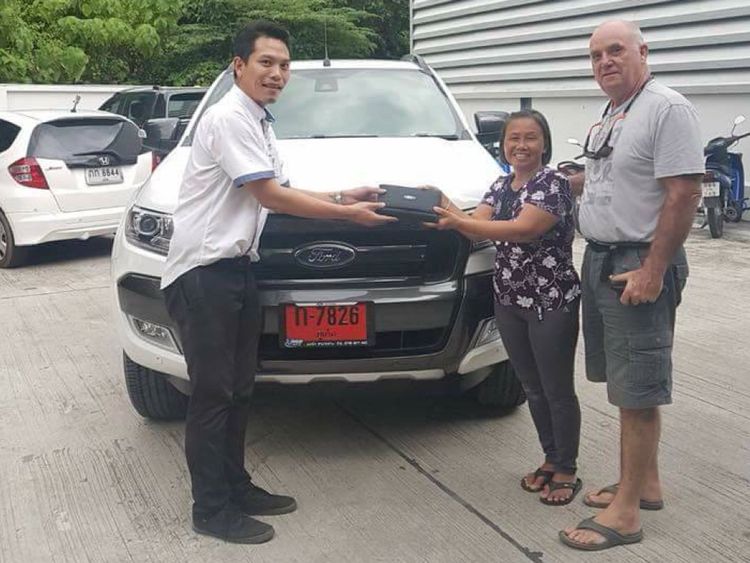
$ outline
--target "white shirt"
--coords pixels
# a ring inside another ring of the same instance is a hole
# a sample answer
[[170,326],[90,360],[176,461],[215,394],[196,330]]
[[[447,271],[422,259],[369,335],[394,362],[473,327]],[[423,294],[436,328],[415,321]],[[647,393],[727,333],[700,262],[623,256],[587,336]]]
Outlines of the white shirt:
[[210,264],[222,259],[249,255],[252,261],[259,261],[258,246],[268,211],[262,207],[250,190],[242,187],[246,182],[275,177],[283,184],[282,163],[278,155],[275,136],[270,124],[274,120],[271,114],[234,85],[228,93],[205,113],[197,126],[189,158],[180,188],[178,202],[173,218],[173,234],[161,283],[162,288],[166,287],[181,275],[196,267]]

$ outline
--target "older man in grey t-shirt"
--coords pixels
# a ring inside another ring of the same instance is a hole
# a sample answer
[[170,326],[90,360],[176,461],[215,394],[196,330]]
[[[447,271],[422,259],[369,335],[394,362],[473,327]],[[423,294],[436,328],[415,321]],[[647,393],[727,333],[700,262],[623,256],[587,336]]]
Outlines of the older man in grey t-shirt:
[[586,170],[579,212],[579,228],[588,242],[582,269],[583,317],[587,377],[592,381],[606,381],[609,401],[620,408],[621,432],[621,468],[619,482],[585,496],[585,504],[606,510],[560,533],[563,543],[581,550],[598,550],[642,540],[639,509],[658,510],[664,506],[659,478],[657,452],[660,433],[659,406],[671,403],[671,351],[676,309],[687,274],[687,264],[682,245],[689,231],[700,195],[700,181],[704,168],[699,121],[694,107],[680,94],[652,80],[647,63],[648,48],[637,26],[630,22],[614,21],[600,25],[590,39],[590,55],[595,78],[609,99],[598,122],[590,130],[585,142]]

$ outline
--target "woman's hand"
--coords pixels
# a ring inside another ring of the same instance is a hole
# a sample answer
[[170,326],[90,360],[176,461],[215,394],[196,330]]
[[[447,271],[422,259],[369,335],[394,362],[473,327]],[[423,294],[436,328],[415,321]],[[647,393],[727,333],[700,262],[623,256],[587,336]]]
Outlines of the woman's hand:
[[460,215],[448,209],[441,207],[434,207],[433,209],[438,216],[437,222],[433,223],[425,223],[423,225],[440,230],[460,230],[465,223],[466,219]]

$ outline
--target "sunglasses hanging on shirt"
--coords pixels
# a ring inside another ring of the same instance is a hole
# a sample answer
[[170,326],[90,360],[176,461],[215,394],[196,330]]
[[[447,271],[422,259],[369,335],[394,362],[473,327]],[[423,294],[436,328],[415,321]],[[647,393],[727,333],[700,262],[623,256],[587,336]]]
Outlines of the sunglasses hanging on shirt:
[[604,118],[610,110],[612,105],[611,100],[607,104],[599,122],[595,123],[589,130],[583,146],[583,152],[581,156],[593,160],[597,160],[609,157],[614,149],[610,143],[613,132],[617,121],[625,118],[633,104],[649,82],[654,78],[650,75],[643,83],[622,111],[612,119],[607,135],[600,147],[595,151],[588,150],[592,132],[595,127],[600,126],[604,123]]

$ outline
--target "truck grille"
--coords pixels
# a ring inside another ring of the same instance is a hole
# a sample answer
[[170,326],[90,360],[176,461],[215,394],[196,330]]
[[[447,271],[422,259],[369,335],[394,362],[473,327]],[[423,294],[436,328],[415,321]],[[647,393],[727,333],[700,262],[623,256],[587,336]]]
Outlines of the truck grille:
[[260,242],[261,261],[253,268],[260,286],[290,283],[294,284],[363,282],[369,285],[382,283],[415,284],[438,282],[453,279],[465,262],[469,247],[468,242],[455,232],[427,230],[417,225],[402,223],[369,229],[341,221],[330,221],[299,219],[284,215],[270,215]]
[[405,331],[385,331],[376,333],[374,346],[346,348],[333,347],[327,348],[288,349],[281,346],[278,334],[262,334],[259,344],[258,356],[261,362],[265,361],[282,360],[288,361],[299,360],[323,360],[346,359],[369,357],[388,357],[409,356],[437,351],[443,346],[448,327]]

